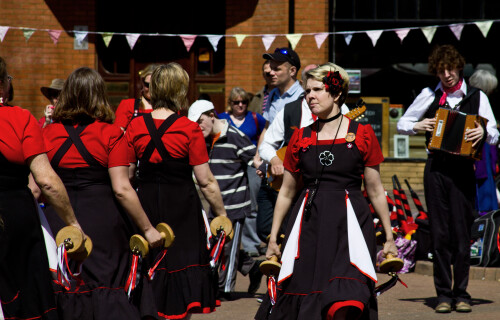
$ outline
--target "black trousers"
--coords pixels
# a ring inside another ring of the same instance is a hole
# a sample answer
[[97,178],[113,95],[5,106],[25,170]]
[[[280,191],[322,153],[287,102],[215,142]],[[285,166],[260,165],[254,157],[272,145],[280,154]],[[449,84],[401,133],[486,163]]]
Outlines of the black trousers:
[[[452,300],[470,302],[471,297],[466,291],[469,277],[470,261],[470,249],[471,227],[474,220],[474,212],[473,207],[475,195],[475,182],[473,166],[473,161],[462,157],[436,152],[428,158],[424,173],[425,196],[428,208],[433,252],[434,282],[439,302],[452,302]],[[453,265],[453,288],[452,281],[451,265]]]

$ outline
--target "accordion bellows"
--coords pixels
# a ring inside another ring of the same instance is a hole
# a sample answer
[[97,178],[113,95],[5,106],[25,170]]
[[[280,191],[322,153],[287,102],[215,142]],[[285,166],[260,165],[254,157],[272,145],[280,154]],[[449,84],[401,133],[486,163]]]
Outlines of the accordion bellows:
[[475,120],[485,129],[485,135],[486,133],[486,125],[488,120],[478,115],[473,115],[454,110],[443,108],[439,108],[436,114],[436,122],[431,139],[428,146],[428,150],[438,150],[452,154],[458,155],[480,160],[483,143],[479,143],[474,147],[472,146],[472,142],[466,141],[465,137],[467,129],[475,128]]

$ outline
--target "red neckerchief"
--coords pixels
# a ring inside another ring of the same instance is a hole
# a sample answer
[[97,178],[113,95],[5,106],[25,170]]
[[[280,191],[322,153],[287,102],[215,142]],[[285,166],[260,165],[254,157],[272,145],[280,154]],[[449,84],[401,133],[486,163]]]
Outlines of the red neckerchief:
[[440,98],[439,105],[445,105],[446,103],[446,98],[448,94],[451,94],[455,92],[461,88],[463,82],[463,78],[461,78],[456,85],[450,88],[447,88],[442,85],[442,89],[443,93],[442,97]]

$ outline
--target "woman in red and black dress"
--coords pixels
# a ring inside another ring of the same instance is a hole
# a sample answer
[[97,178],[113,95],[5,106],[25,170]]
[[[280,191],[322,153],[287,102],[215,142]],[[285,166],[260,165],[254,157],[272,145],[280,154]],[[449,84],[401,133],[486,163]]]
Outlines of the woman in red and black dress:
[[[161,262],[152,281],[159,316],[168,319],[180,319],[188,317],[190,313],[211,313],[219,303],[216,299],[217,285],[217,274],[210,268],[206,229],[202,214],[202,206],[192,178],[193,171],[200,188],[216,215],[226,215],[218,185],[209,168],[207,151],[204,138],[198,124],[176,114],[185,105],[189,81],[188,73],[178,64],[171,63],[159,67],[153,72],[150,85],[152,98],[153,112],[133,120],[127,129],[126,136],[132,156],[131,163],[138,161],[138,192],[140,200],[152,223],[167,222],[175,233],[175,242]],[[148,256],[154,259],[156,252]]]
[[122,100],[116,110],[115,115],[116,115],[114,123],[125,131],[133,118],[140,116],[144,114],[151,113],[153,109],[150,102],[151,96],[149,88],[151,79],[151,75],[155,68],[159,65],[153,64],[149,65],[138,73],[141,80],[142,89],[141,90],[141,97],[136,99],[126,99]]
[[2,309],[4,319],[58,319],[47,255],[36,203],[27,185],[30,172],[45,198],[50,202],[65,224],[80,227],[71,207],[68,196],[60,179],[52,169],[45,153],[46,149],[37,120],[26,110],[7,104],[12,79],[7,72],[5,61],[0,56],[0,316]]
[[[383,252],[397,255],[397,250],[393,240],[384,190],[380,180],[379,165],[383,159],[377,139],[370,125],[362,125],[341,115],[340,108],[348,94],[349,79],[345,70],[334,64],[329,63],[307,72],[306,98],[312,113],[318,116],[318,120],[309,126],[295,131],[288,147],[284,164],[286,171],[276,204],[267,257],[274,255],[281,256],[282,266],[278,279],[278,290],[276,304],[272,307],[268,300],[262,304],[256,319],[377,319],[374,285],[376,281],[374,266],[376,246],[372,215],[361,191],[362,177],[371,202],[379,216],[387,236]],[[281,252],[276,242],[280,226],[298,190],[301,194],[292,211],[285,235],[285,242]],[[299,188],[301,179],[304,187]]]
[[[54,168],[64,182],[77,217],[93,242],[93,250],[88,258],[84,261],[81,276],[84,283],[78,288],[74,283],[68,291],[62,285],[58,289],[57,295],[61,319],[138,319],[142,317],[157,315],[154,304],[148,305],[143,303],[136,307],[136,301],[130,302],[124,289],[130,257],[129,240],[135,229],[121,207],[122,206],[152,246],[158,246],[162,242],[160,234],[150,223],[128,179],[128,162],[127,147],[122,130],[112,124],[113,113],[109,106],[105,93],[105,84],[100,75],[94,70],[85,67],[74,70],[65,82],[53,117],[54,123],[43,130],[43,134],[49,149],[48,155]],[[53,231],[57,232],[61,226],[59,219],[53,215],[50,206],[45,213]]]

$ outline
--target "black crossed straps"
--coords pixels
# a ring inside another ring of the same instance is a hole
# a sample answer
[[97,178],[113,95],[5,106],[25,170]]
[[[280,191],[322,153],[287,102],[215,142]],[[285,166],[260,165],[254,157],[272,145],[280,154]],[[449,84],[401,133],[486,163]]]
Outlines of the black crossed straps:
[[143,117],[147,128],[149,133],[151,137],[151,141],[149,143],[146,147],[142,156],[142,159],[149,160],[151,156],[155,149],[157,150],[164,161],[173,158],[167,150],[161,138],[169,127],[178,119],[181,117],[177,114],[173,114],[166,119],[160,126],[157,130],[151,114],[145,114]]
[[84,145],[79,135],[86,129],[87,125],[80,126],[79,124],[75,129],[72,125],[64,125],[64,127],[69,135],[69,136],[66,140],[61,146],[55,154],[51,161],[52,167],[57,168],[62,158],[67,152],[74,143],[76,148],[82,157],[90,166],[95,167],[102,167],[102,165],[92,156]]

